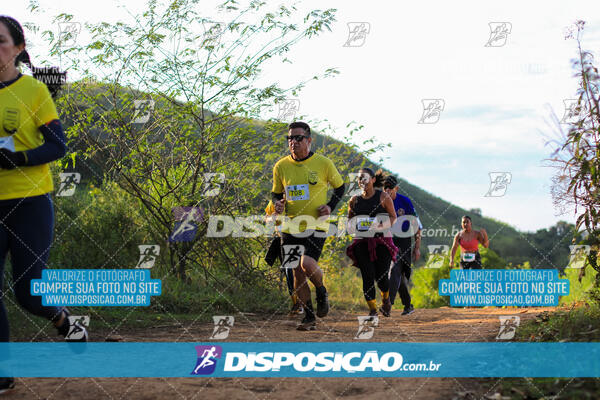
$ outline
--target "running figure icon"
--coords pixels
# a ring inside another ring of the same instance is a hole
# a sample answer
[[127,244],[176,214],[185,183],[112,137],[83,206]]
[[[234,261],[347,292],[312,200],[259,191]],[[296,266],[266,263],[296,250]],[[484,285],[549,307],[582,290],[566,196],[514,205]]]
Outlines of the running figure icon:
[[[173,234],[169,238],[169,242],[189,242],[193,240],[195,236],[198,227],[196,223],[202,220],[202,210],[198,207],[176,207],[173,211],[177,220]],[[180,216],[178,217],[179,212]]]
[[216,358],[216,349],[214,346],[209,349],[207,349],[202,353],[201,357],[203,358],[202,362],[199,363],[194,370],[193,374],[198,374],[200,370],[211,366],[215,364],[215,363],[212,358]]
[[283,245],[284,253],[284,259],[282,263],[281,268],[289,268],[293,269],[298,267],[305,250],[304,245]]

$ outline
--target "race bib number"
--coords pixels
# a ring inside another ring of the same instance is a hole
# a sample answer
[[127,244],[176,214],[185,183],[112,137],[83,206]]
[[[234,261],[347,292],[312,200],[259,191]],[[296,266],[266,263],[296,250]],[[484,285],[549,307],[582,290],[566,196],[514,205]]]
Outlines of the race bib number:
[[362,232],[367,231],[371,228],[376,219],[375,217],[361,217],[357,218],[357,230]]
[[12,136],[9,136],[5,137],[0,137],[0,149],[6,149],[15,152],[15,150],[14,141]]
[[476,253],[472,253],[466,252],[468,253],[462,253],[462,261],[467,262],[471,262],[475,261],[476,257]]
[[309,189],[308,184],[303,184],[301,185],[293,185],[287,186],[286,191],[286,196],[288,200],[296,201],[297,200],[309,200]]

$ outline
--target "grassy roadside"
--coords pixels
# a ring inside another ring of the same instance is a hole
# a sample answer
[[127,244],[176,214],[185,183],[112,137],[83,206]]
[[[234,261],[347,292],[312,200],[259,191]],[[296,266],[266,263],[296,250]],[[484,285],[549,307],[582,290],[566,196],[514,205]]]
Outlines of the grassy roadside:
[[[163,280],[163,294],[157,298],[153,298],[149,307],[68,307],[72,315],[90,315],[90,332],[93,332],[93,341],[103,341],[108,336],[119,335],[119,332],[128,332],[161,327],[175,327],[211,323],[213,315],[237,315],[239,311],[254,313],[283,314],[288,312],[290,305],[286,290],[268,290],[264,288],[257,288],[253,291],[241,292],[235,289],[219,291],[214,288],[188,284],[168,277]],[[18,306],[12,291],[8,291],[3,301],[8,313],[11,341],[50,341],[61,340],[52,324],[44,318],[34,316]]]
[[[73,315],[90,315],[90,329],[93,341],[103,341],[108,337],[114,337],[123,332],[148,329],[166,326],[177,326],[181,324],[204,323],[211,319],[211,315],[159,313],[139,307],[68,307]],[[9,317],[11,341],[17,342],[22,341],[63,341],[64,339],[56,334],[56,330],[52,324],[44,318],[33,316],[11,303],[6,305]]]
[[[555,312],[550,313],[546,312],[537,315],[535,319],[526,322],[517,329],[515,341],[528,342],[593,342],[600,341],[600,306],[594,303],[577,302],[557,308]],[[535,399],[561,400],[566,399],[599,399],[600,387],[600,378],[504,378],[499,381],[495,379],[480,380],[479,386],[484,388],[497,383],[497,389],[493,393],[498,392],[502,399],[514,399],[518,400]]]
[[578,302],[570,305],[558,308],[555,312],[551,313],[546,312],[539,315],[533,320],[529,321],[519,328],[516,335],[518,341],[553,342],[593,342],[600,341],[600,306],[593,303]]

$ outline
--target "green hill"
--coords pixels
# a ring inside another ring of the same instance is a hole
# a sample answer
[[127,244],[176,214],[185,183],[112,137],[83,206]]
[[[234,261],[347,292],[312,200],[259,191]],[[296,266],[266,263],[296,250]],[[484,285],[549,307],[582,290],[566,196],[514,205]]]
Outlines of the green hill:
[[[491,241],[491,248],[508,263],[518,265],[528,261],[532,268],[563,268],[567,263],[572,226],[561,222],[556,226],[533,233],[520,232],[507,224],[458,207],[405,181],[396,171],[387,171],[399,177],[400,193],[406,195],[412,199],[424,227],[421,251],[423,255],[420,264],[426,260],[428,245],[452,245],[453,236],[460,227],[460,218],[467,213],[471,217],[475,228],[486,228]],[[288,154],[285,138],[285,124],[278,124],[271,121],[245,120],[240,119],[225,132],[218,132],[216,149],[206,163],[214,169],[221,168],[229,182],[235,178],[227,168],[229,162],[238,158],[242,151],[245,158],[252,161],[254,185],[245,202],[239,212],[260,214],[270,197],[272,167],[278,159]],[[101,84],[87,85],[73,84],[66,92],[61,117],[68,132],[76,129],[82,116],[86,116],[88,125],[102,124],[102,114],[120,107],[126,107],[130,98],[151,97],[125,88],[107,88]],[[107,165],[107,152],[101,150],[90,152],[90,137],[97,149],[108,148],[118,152],[119,143],[115,144],[105,126],[87,133],[86,140],[80,135],[71,138],[70,149],[80,155],[87,153],[88,157],[78,156],[75,163],[76,170],[82,174],[84,181],[100,184],[103,179],[117,179],[120,171]],[[377,169],[379,165],[369,159],[355,147],[315,131],[313,135],[313,150],[332,158],[343,176],[347,179],[349,173],[356,172],[362,165]],[[173,143],[166,141],[159,117],[169,101],[157,98],[153,114],[145,126],[152,131],[145,137],[157,142],[166,142],[162,151],[167,155]],[[247,133],[236,134],[250,127],[254,136],[251,140],[241,137]],[[253,146],[244,146],[244,141],[251,142]],[[90,98],[98,100],[90,103]]]

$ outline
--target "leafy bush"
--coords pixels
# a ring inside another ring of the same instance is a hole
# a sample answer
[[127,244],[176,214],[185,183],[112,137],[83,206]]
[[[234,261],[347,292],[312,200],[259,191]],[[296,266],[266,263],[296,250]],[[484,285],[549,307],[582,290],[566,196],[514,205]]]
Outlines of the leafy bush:
[[[450,273],[449,258],[445,258],[442,266],[436,269],[430,268],[413,268],[413,273],[411,279],[412,288],[411,291],[412,303],[417,308],[433,308],[449,305],[449,298],[439,296],[438,285],[440,279],[449,279]],[[506,268],[507,263],[491,249],[481,248],[480,251],[482,262],[483,269],[499,269]],[[460,258],[459,252],[455,255],[454,266],[458,265]]]
[[148,244],[149,236],[143,220],[139,216],[137,202],[115,185],[109,183],[100,187],[79,185],[72,197],[55,197],[55,238],[49,261],[50,267],[64,268],[134,268],[139,258],[138,245]]
[[561,296],[559,303],[561,305],[570,304],[575,302],[588,301],[592,300],[593,296],[589,296],[596,291],[595,283],[597,274],[596,270],[591,265],[587,264],[584,268],[579,269],[571,268],[566,268],[564,271],[564,277],[569,279],[569,296]]

